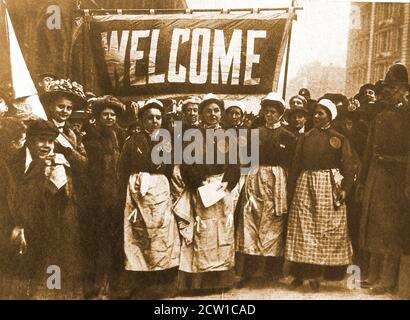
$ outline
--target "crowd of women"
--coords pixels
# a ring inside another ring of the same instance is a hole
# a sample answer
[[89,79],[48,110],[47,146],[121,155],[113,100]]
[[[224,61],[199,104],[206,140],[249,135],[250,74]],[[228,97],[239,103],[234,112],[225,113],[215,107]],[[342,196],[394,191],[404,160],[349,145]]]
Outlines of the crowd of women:
[[[188,97],[182,101],[182,131],[197,129],[206,142],[198,152],[205,158],[214,160],[204,164],[186,160],[170,164],[153,161],[152,152],[158,143],[156,136],[169,116],[160,100],[148,99],[138,111],[137,120],[126,131],[117,124],[126,111],[125,105],[116,97],[85,94],[82,86],[68,79],[55,79],[46,75],[40,85],[40,98],[48,117],[48,121],[18,114],[7,100],[0,122],[0,214],[1,294],[3,298],[127,298],[167,297],[180,294],[205,294],[249,285],[258,278],[273,286],[281,282],[284,276],[292,275],[290,289],[298,289],[306,280],[311,291],[319,292],[321,280],[343,280],[349,265],[359,265],[365,277],[360,285],[375,294],[393,292],[397,286],[400,257],[408,248],[410,177],[409,162],[409,83],[406,67],[398,63],[390,68],[384,80],[362,86],[358,94],[349,100],[341,94],[328,93],[315,101],[304,88],[286,104],[279,94],[271,92],[260,101],[260,112],[250,125],[244,122],[244,107],[241,102],[227,103],[214,94]],[[239,163],[217,161],[216,154],[221,151],[218,140],[206,141],[205,130],[258,129],[258,166],[244,174]],[[168,121],[167,129],[173,130],[172,123]]]

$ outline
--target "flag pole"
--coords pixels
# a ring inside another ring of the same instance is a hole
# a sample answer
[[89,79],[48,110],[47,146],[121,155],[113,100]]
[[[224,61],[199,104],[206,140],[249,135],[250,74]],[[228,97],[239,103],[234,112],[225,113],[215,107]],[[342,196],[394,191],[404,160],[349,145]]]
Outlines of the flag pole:
[[289,33],[287,47],[286,55],[285,70],[284,76],[283,91],[282,96],[285,101],[286,98],[287,83],[288,77],[288,69],[289,63],[290,49],[292,32],[293,20],[294,9],[296,6],[296,1],[294,0],[292,0],[291,7],[292,5],[292,17],[291,17]]

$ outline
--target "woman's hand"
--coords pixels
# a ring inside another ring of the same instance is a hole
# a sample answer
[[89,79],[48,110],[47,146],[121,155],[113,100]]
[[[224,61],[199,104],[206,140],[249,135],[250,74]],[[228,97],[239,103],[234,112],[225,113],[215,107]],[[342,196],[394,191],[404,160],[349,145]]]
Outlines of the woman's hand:
[[24,234],[24,229],[20,227],[16,227],[12,230],[11,239],[12,243],[19,247],[19,254],[23,255],[24,254],[26,253],[27,249],[27,243]]

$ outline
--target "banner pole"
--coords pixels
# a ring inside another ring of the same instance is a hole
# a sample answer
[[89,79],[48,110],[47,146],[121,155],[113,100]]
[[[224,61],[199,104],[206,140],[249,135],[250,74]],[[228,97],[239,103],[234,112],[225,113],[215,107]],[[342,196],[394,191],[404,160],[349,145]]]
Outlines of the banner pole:
[[[285,101],[286,97],[287,84],[288,74],[289,59],[290,53],[290,49],[292,32],[293,20],[293,14],[291,18],[290,24],[289,35],[288,39],[286,56],[285,69],[284,80],[282,97]],[[294,13],[295,4],[295,0],[292,0],[292,14]]]
[[[288,11],[290,7],[284,8],[278,8],[255,8],[244,8],[222,9],[121,9],[122,14],[126,15],[139,14],[183,14],[206,13],[217,13],[226,14],[245,11],[252,12],[286,11]],[[106,9],[84,8],[77,8],[77,12],[80,14],[84,14],[85,9],[86,11],[87,9],[90,15],[94,15],[117,14],[117,9]],[[303,10],[303,7],[297,7],[293,6],[293,11],[299,10]],[[95,5],[97,4],[92,1]]]

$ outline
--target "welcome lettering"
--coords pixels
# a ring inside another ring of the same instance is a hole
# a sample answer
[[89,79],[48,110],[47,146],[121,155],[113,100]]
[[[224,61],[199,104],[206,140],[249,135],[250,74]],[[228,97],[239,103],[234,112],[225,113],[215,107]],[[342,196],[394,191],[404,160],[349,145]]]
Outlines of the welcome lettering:
[[286,44],[286,37],[290,21],[288,13],[209,14],[123,15],[92,16],[89,29],[84,29],[90,33],[89,37],[93,50],[94,61],[97,66],[98,78],[104,90],[118,96],[130,97],[141,96],[176,96],[214,92],[219,94],[238,95],[259,95],[268,93],[278,86],[280,72]]
[[[224,30],[204,28],[187,29],[175,28],[172,33],[168,67],[165,72],[159,72],[157,66],[157,57],[162,54],[158,52],[159,43],[166,35],[162,35],[160,29],[144,30],[132,30],[105,32],[101,34],[106,57],[125,57],[127,50],[127,46],[130,46],[129,53],[129,80],[131,86],[143,86],[148,84],[175,83],[206,84],[206,83],[219,84],[254,86],[260,84],[260,78],[253,75],[253,70],[260,62],[260,53],[255,51],[255,43],[266,39],[266,30],[248,30],[234,29],[228,40]],[[116,68],[108,72],[119,74],[125,74],[125,59],[122,60],[123,65],[109,65],[109,68]],[[191,53],[184,56],[180,54],[180,46],[187,43]],[[148,63],[138,63],[147,58]],[[240,78],[240,74],[244,74],[242,84]],[[119,78],[120,82],[124,80],[123,76]]]

